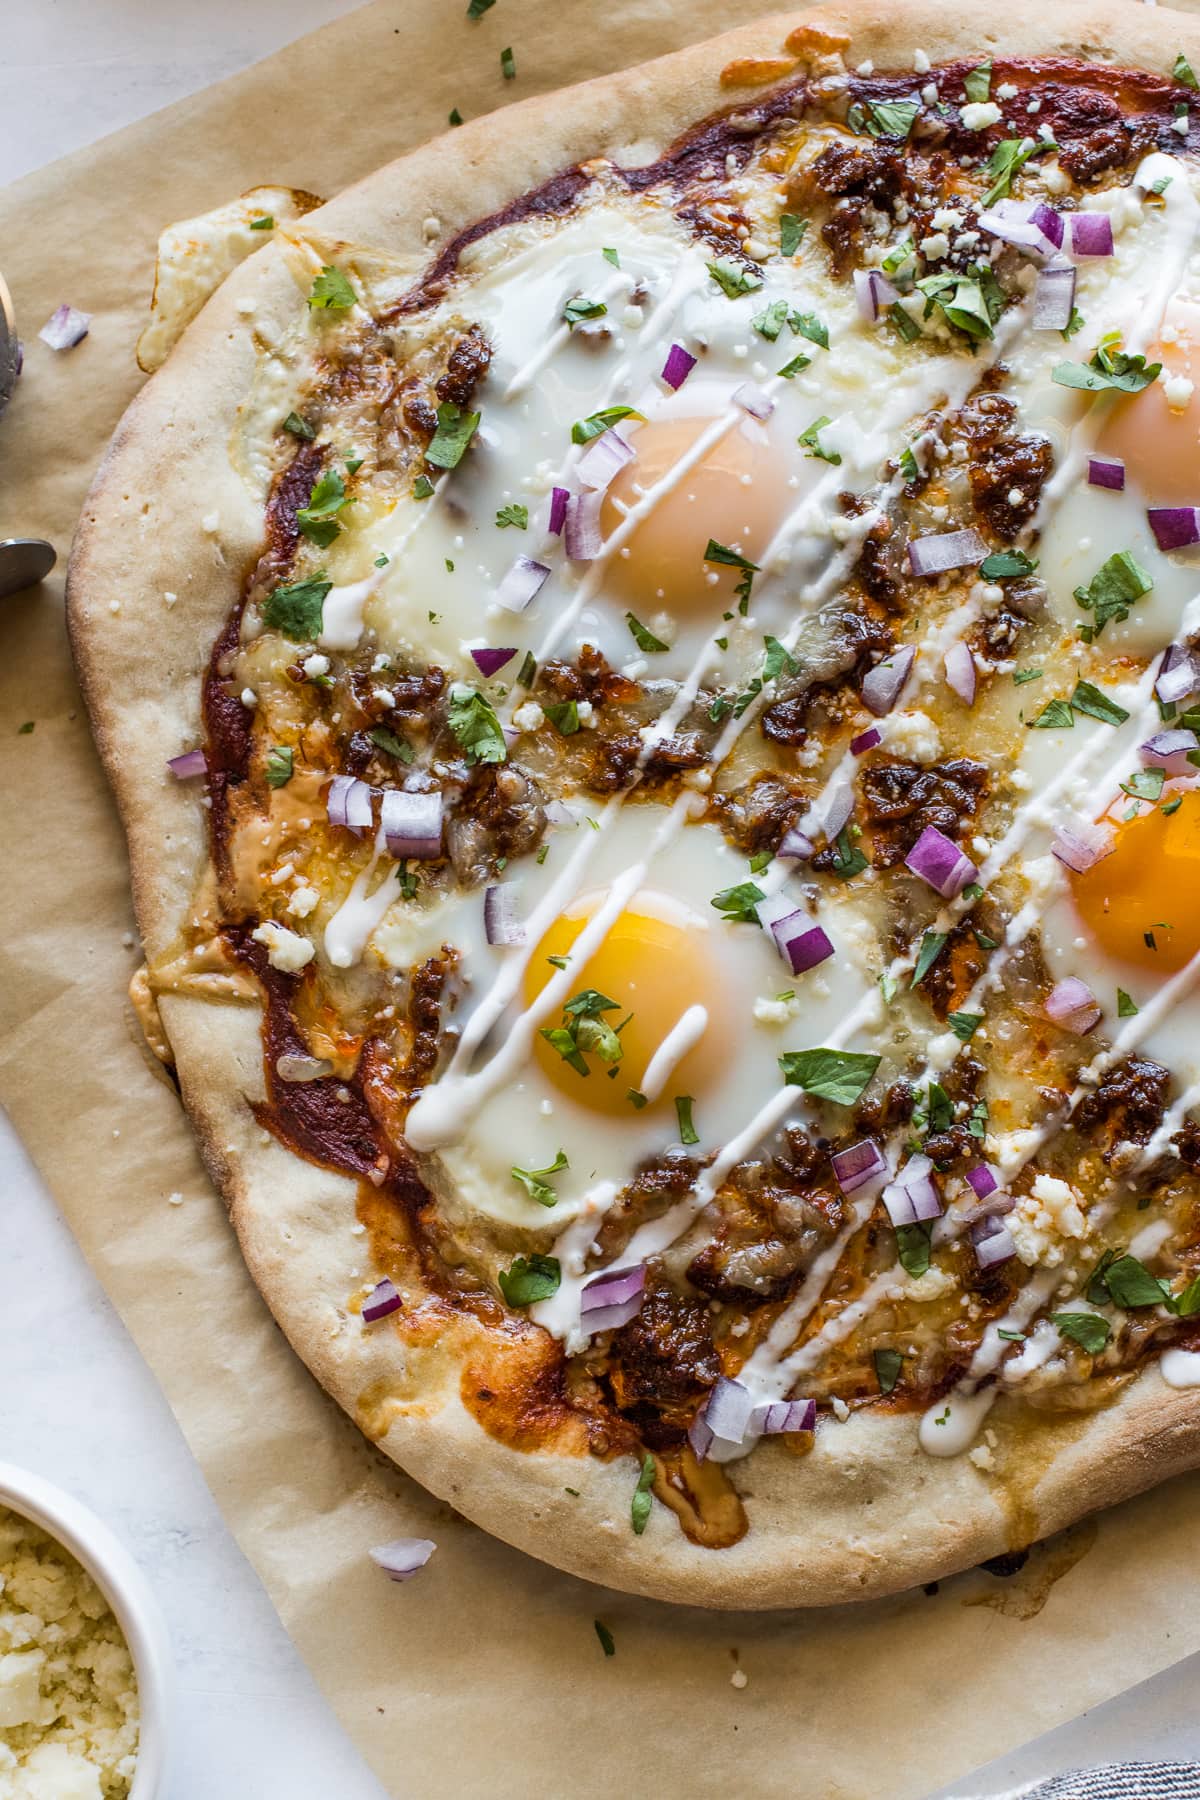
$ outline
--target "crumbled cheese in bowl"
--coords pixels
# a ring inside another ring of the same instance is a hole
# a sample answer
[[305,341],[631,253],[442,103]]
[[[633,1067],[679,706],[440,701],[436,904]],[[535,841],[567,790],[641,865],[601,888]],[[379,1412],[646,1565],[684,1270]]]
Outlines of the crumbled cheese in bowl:
[[70,1553],[39,1527],[0,1506],[0,1794],[7,1800],[121,1800],[129,1794],[137,1759],[139,1710],[133,1663],[120,1626],[96,1584]]

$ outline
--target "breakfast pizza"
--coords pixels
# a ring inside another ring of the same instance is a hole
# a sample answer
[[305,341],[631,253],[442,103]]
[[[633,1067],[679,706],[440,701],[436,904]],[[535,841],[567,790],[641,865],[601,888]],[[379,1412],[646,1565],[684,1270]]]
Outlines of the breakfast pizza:
[[319,209],[277,221],[204,309],[123,421],[87,504],[70,575],[70,630],[97,736],[126,824],[147,964],[137,997],[178,1083],[254,1278],[296,1351],[373,1442],[460,1512],[539,1558],[621,1589],[713,1606],[809,1605],[889,1592],[999,1554],[1200,1461],[1200,448],[1200,30],[1176,13],[1117,4],[1000,11],[971,1],[809,10],[454,130]]

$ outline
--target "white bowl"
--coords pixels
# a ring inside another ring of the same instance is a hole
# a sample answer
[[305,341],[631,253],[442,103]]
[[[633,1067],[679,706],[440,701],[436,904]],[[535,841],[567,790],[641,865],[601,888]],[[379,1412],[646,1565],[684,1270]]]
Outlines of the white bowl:
[[140,1718],[138,1755],[129,1800],[158,1800],[162,1792],[173,1676],[173,1667],[166,1627],[154,1595],[136,1562],[105,1524],[82,1503],[41,1476],[0,1461],[0,1504],[32,1521],[65,1546],[95,1580],[117,1618],[130,1651],[137,1678]]

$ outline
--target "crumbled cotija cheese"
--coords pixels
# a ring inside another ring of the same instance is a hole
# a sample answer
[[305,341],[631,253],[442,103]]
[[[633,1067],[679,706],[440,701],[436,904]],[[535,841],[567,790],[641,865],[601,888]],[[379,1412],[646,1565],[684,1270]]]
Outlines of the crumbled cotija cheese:
[[116,1618],[90,1576],[62,1546],[30,1522],[0,1506],[0,1794],[7,1800],[121,1800],[128,1795],[135,1769],[138,1739],[138,1703],[133,1663]]

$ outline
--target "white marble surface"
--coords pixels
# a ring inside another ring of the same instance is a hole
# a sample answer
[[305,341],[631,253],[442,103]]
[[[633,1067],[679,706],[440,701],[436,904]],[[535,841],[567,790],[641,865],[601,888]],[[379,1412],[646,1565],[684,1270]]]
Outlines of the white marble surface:
[[47,1476],[85,1501],[116,1531],[143,1567],[166,1616],[179,1677],[165,1800],[384,1800],[383,1791],[361,1761],[312,1682],[253,1572],[235,1545],[161,1394],[5,1120],[0,1113],[0,1456]]
[[[162,1800],[384,1800],[383,1793],[322,1700],[255,1576],[230,1536],[164,1400],[4,1119],[0,1114],[0,1455],[45,1474],[89,1503],[123,1537],[155,1587],[171,1633],[179,1679],[170,1768]],[[0,181],[10,180],[231,73],[348,10],[351,0],[105,0],[0,0]]]

